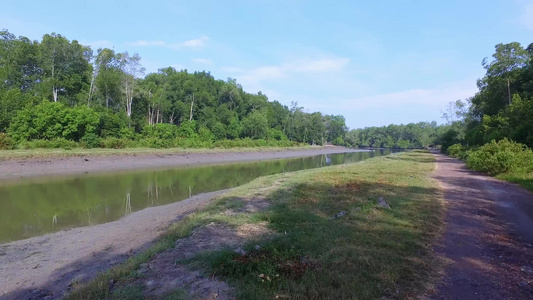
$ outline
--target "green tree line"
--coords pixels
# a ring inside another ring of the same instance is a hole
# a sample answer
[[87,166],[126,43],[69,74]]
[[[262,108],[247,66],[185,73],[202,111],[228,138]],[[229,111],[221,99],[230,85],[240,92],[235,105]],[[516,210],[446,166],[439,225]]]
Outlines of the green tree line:
[[406,125],[396,125],[392,124],[387,126],[377,127],[369,127],[362,129],[355,129],[347,132],[345,138],[345,144],[354,147],[392,148],[402,149],[415,148],[424,148],[433,147],[437,145],[443,132],[443,126],[439,126],[435,121],[428,123],[429,122],[410,123]]
[[184,146],[193,147],[267,145],[291,146],[298,143],[317,144],[331,143],[342,144],[347,131],[344,116],[326,115],[319,112],[307,112],[295,102],[289,107],[276,101],[269,101],[266,95],[260,92],[254,94],[245,92],[235,79],[217,80],[208,72],[190,72],[167,67],[146,75],[139,54],[117,53],[112,49],[104,48],[96,51],[56,33],[44,35],[41,41],[34,41],[22,36],[18,37],[4,29],[0,34],[0,148],[21,147],[73,147],[80,145],[88,147],[113,147],[117,148],[135,146],[164,147]]

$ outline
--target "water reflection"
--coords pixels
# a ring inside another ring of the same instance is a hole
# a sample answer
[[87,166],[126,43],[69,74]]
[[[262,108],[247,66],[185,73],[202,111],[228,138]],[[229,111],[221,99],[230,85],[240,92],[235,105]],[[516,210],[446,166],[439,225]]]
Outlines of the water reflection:
[[0,184],[0,243],[16,240],[69,228],[103,223],[116,220],[135,211],[148,207],[162,205],[179,201],[200,193],[209,192],[239,186],[261,176],[359,161],[370,157],[389,153],[390,152],[364,152],[324,155],[300,158],[275,160],[250,163],[243,163],[162,170],[136,171],[112,174],[84,175],[43,180],[25,179],[15,184],[9,183]]

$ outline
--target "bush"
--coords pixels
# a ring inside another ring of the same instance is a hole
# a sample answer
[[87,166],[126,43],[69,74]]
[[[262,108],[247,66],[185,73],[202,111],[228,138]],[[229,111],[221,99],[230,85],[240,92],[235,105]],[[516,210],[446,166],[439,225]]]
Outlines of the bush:
[[460,144],[454,144],[450,146],[449,146],[447,150],[449,156],[450,155],[451,157],[460,158],[461,158],[462,154],[464,151],[463,146]]
[[525,145],[504,139],[497,142],[495,140],[480,147],[478,150],[470,152],[467,159],[467,166],[474,170],[485,172],[491,175],[495,175],[510,172],[526,172],[533,171],[533,152]]
[[9,150],[13,149],[14,145],[10,137],[9,137],[4,133],[0,133],[0,150]]
[[87,133],[82,137],[81,142],[84,147],[88,149],[96,148],[100,146],[100,139],[96,134],[92,133]]
[[16,141],[25,141],[41,139],[50,141],[57,138],[64,138],[77,141],[87,133],[96,133],[97,128],[100,121],[99,114],[93,110],[84,106],[80,106],[73,108],[65,107],[62,103],[45,101],[40,104],[35,106],[29,106],[19,111],[12,121],[8,130],[11,137]]
[[343,138],[341,136],[337,137],[335,140],[334,139],[332,143],[335,145],[340,146],[344,146],[345,143],[344,142]]
[[110,137],[109,138],[101,139],[100,142],[100,147],[103,148],[122,149],[128,147],[130,141],[126,139],[122,139]]
[[43,139],[38,139],[30,141],[24,141],[19,145],[23,149],[36,149],[40,148],[45,149],[62,148],[66,150],[71,150],[69,149],[75,148],[79,146],[75,141],[71,141],[63,138],[58,138],[49,140]]
[[178,127],[174,125],[165,123],[157,123],[159,124],[151,125],[147,125],[143,128],[143,132],[144,136],[151,138],[156,138],[166,140],[170,140],[175,139],[178,135]]

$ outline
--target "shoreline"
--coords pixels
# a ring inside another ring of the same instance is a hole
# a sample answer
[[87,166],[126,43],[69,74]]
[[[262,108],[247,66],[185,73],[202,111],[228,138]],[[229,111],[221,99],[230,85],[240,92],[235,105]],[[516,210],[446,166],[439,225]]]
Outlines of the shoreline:
[[[116,221],[95,225],[69,229],[21,240],[0,244],[0,273],[7,276],[0,276],[0,299],[41,299],[49,296],[53,299],[60,298],[76,284],[85,282],[95,277],[98,273],[107,271],[111,267],[124,261],[148,248],[164,234],[169,226],[210,203],[213,199],[230,190],[226,189],[208,193],[199,194],[187,199],[175,203],[147,208],[132,213]],[[42,290],[46,286],[53,288]]]
[[4,160],[0,162],[0,182],[32,177],[53,176],[93,173],[103,173],[107,172],[179,167],[221,164],[230,163],[259,161],[310,156],[326,154],[353,152],[365,152],[369,150],[352,149],[335,146],[324,146],[326,147],[272,150],[261,148],[250,151],[219,151],[215,150],[204,152],[182,152],[158,154],[143,154],[96,156],[81,156],[17,159]]

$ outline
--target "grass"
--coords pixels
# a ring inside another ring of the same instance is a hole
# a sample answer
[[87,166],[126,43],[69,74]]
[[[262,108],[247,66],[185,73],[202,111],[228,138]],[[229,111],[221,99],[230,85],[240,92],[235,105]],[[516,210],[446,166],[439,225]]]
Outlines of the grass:
[[[244,256],[226,249],[208,253],[200,253],[192,259],[183,263],[200,270],[208,276],[214,275],[236,287],[238,299],[346,299],[413,298],[422,293],[434,282],[440,264],[432,251],[432,244],[442,225],[443,206],[441,193],[435,181],[428,176],[433,169],[433,158],[428,152],[414,151],[391,156],[374,158],[359,163],[262,177],[227,194],[202,211],[191,215],[170,227],[166,236],[148,250],[103,274],[71,295],[69,299],[111,298],[124,289],[139,293],[139,287],[127,286],[140,264],[149,260],[156,253],[172,247],[176,239],[190,235],[194,228],[213,222],[237,225],[248,223],[266,222],[276,234],[267,238],[252,241],[242,247],[248,253]],[[242,207],[244,198],[266,198],[273,204],[266,211],[250,214],[241,213],[230,217],[224,214],[227,209]],[[381,208],[376,205],[378,197],[383,197],[392,208]],[[107,285],[112,278],[121,288],[110,292]],[[347,212],[345,216],[335,219],[330,218],[342,211]]]
[[501,174],[496,176],[498,179],[507,181],[519,184],[519,185],[528,190],[533,191],[533,172],[525,173],[518,173],[510,172],[512,173],[507,173]]
[[64,157],[89,156],[106,156],[129,155],[147,155],[152,154],[157,155],[191,153],[211,153],[238,152],[271,151],[292,150],[318,148],[315,146],[296,146],[294,147],[253,147],[231,148],[167,148],[163,149],[147,148],[132,148],[120,149],[98,148],[91,149],[77,148],[69,150],[59,149],[34,149],[24,150],[20,149],[16,150],[0,150],[0,160],[15,159],[43,158]]

